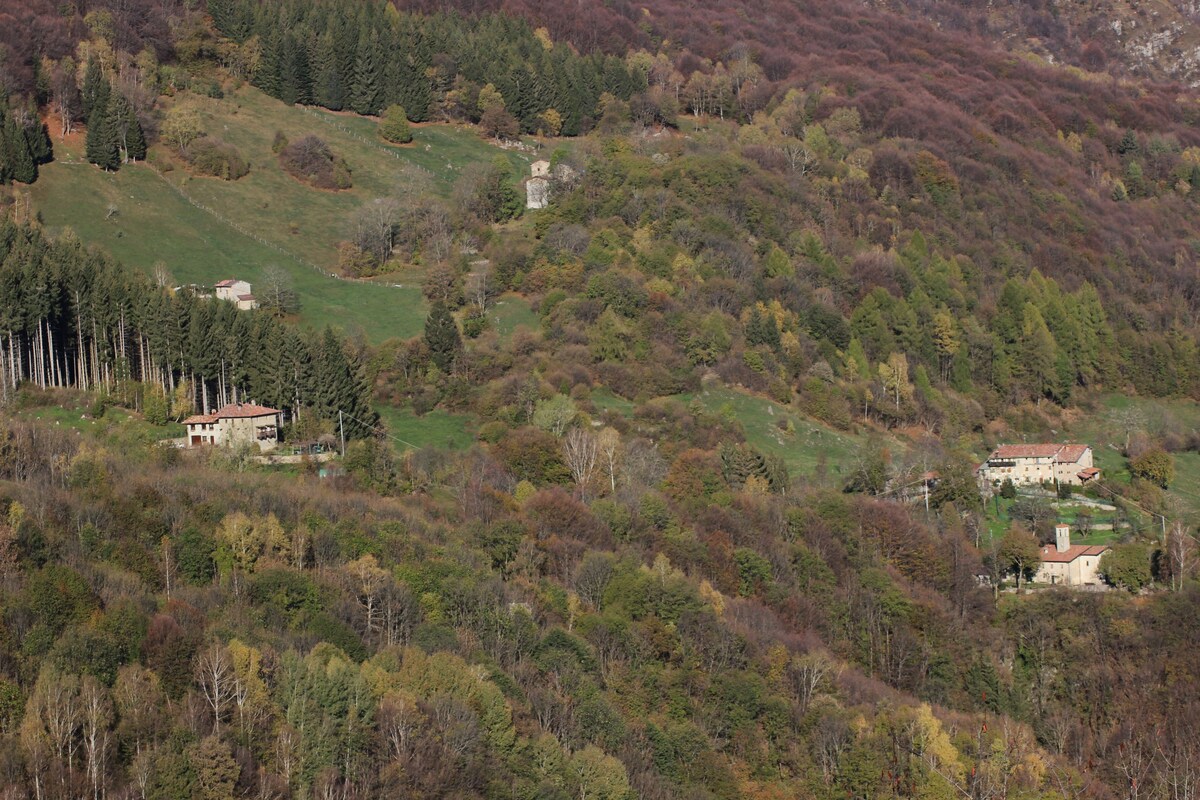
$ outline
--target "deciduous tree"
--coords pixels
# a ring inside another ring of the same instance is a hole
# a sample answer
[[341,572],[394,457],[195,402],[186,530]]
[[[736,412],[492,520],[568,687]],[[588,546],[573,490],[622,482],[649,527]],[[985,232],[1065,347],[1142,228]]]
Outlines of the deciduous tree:
[[563,440],[564,461],[570,470],[577,487],[581,499],[586,502],[588,488],[593,478],[599,453],[599,447],[596,435],[591,431],[581,427],[572,427],[566,434]]
[[1018,593],[1022,590],[1024,581],[1033,576],[1041,562],[1040,552],[1038,542],[1030,532],[1014,524],[1005,534],[999,545],[998,556],[1005,573],[1016,573]]

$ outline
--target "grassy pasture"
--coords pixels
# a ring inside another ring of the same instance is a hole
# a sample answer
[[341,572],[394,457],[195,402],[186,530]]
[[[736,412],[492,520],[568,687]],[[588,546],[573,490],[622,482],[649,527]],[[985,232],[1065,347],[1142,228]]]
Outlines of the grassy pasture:
[[[414,144],[396,148],[375,137],[376,120],[288,106],[246,86],[221,100],[190,96],[172,102],[195,103],[206,131],[236,146],[252,166],[249,174],[237,181],[191,176],[181,166],[159,175],[146,164],[129,165],[110,175],[82,162],[82,136],[55,142],[57,162],[45,166],[30,191],[34,207],[50,230],[73,229],[85,244],[98,246],[123,262],[148,272],[161,260],[178,283],[211,283],[233,275],[257,283],[268,265],[283,268],[290,276],[301,299],[300,322],[318,328],[328,325],[363,334],[372,342],[420,333],[426,311],[419,289],[419,270],[399,281],[351,282],[324,275],[336,262],[336,244],[347,236],[350,217],[363,204],[382,196],[448,195],[458,177],[473,164],[503,157],[513,166],[514,178],[523,171],[527,156],[497,150],[469,130],[447,125],[416,126]],[[355,186],[346,192],[324,192],[299,183],[280,168],[271,147],[276,130],[293,140],[311,132],[320,136],[351,166]],[[209,210],[191,204],[183,195]],[[159,149],[158,159],[169,161]]]
[[474,430],[474,416],[451,413],[440,409],[436,409],[422,416],[418,416],[409,408],[399,408],[392,406],[381,406],[376,409],[387,432],[394,437],[393,441],[399,451],[428,447],[452,450],[465,450],[475,442]]

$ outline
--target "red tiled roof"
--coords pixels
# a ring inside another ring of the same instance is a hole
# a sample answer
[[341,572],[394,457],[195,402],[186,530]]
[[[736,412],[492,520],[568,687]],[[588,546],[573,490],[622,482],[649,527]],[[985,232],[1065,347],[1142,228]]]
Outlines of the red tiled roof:
[[245,301],[249,301],[254,300],[254,296],[251,294],[242,294],[237,296],[238,300]]
[[989,457],[1006,459],[1015,458],[1026,458],[1053,457],[1061,449],[1061,445],[1053,444],[1012,444],[998,446]]
[[1040,556],[1043,562],[1056,563],[1069,563],[1080,557],[1087,556],[1098,556],[1110,549],[1104,545],[1072,545],[1064,552],[1060,552],[1052,545],[1044,545]]
[[1060,463],[1076,463],[1081,459],[1088,449],[1088,446],[1083,444],[1068,444],[1063,446],[1056,457],[1056,461]]
[[216,423],[219,419],[241,418],[250,418],[281,414],[279,410],[254,404],[229,404],[210,414],[194,415],[184,420],[183,424],[187,425]]
[[998,446],[990,455],[988,459],[1043,458],[1054,458],[1057,463],[1076,463],[1088,449],[1088,445],[1080,444],[1067,444],[1039,443],[1037,444],[1010,444]]
[[1091,478],[1098,476],[1101,472],[1100,469],[1093,467],[1089,467],[1082,470],[1078,473],[1078,477],[1085,480]]
[[219,288],[224,287],[228,287],[233,285],[238,281],[235,279],[225,279],[215,284],[215,286]]
[[282,413],[278,410],[253,404],[229,404],[215,412],[212,416],[217,419],[242,418],[248,418],[271,415]]

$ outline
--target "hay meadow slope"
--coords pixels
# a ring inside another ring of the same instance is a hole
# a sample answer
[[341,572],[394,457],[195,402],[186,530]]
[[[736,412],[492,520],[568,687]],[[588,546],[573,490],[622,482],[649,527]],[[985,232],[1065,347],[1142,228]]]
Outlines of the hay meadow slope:
[[[448,125],[416,126],[414,143],[404,148],[387,145],[375,136],[376,120],[285,105],[247,86],[220,99],[184,95],[171,102],[195,105],[205,130],[235,146],[251,164],[251,172],[236,182],[191,175],[159,146],[153,148],[154,164],[130,164],[109,174],[83,162],[81,137],[54,140],[59,160],[46,166],[29,192],[36,212],[51,231],[73,230],[85,244],[97,246],[118,259],[149,273],[160,261],[178,283],[210,283],[233,275],[257,283],[269,266],[284,269],[300,295],[300,322],[314,327],[333,326],[365,335],[370,342],[417,334],[426,314],[419,288],[420,270],[409,270],[395,280],[356,282],[333,277],[337,243],[346,238],[352,215],[362,205],[378,197],[398,197],[416,203],[423,194],[449,195],[455,182],[472,164],[491,162],[498,154],[512,163],[515,177],[522,170],[525,157],[491,147],[472,130]],[[277,130],[292,139],[310,133],[323,137],[353,170],[354,188],[343,192],[324,192],[302,185],[282,171],[270,147]]]

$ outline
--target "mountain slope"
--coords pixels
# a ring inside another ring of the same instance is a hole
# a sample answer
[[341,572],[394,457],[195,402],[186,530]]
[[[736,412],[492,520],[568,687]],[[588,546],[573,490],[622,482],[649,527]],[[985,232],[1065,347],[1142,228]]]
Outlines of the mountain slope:
[[921,16],[944,28],[973,33],[997,41],[1012,49],[1034,53],[1054,62],[1078,66],[1092,71],[1135,76],[1164,81],[1177,81],[1193,87],[1200,83],[1200,21],[1195,4],[1184,0],[1149,0],[1143,3],[1126,0],[1102,0],[1086,3],[1062,1],[990,3],[983,7],[969,0],[953,2],[931,2],[927,0],[872,0],[872,5],[893,11]]

